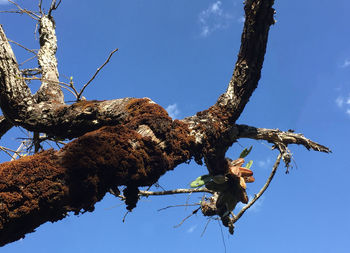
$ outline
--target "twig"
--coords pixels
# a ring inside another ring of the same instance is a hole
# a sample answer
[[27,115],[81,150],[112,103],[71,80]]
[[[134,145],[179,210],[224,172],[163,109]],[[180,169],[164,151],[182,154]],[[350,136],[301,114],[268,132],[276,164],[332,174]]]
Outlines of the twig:
[[12,156],[10,152],[8,152],[7,148],[0,146],[0,149],[5,152],[5,153],[11,157],[11,161],[13,157],[13,154]]
[[52,11],[57,9],[61,3],[61,0],[59,0],[59,1],[56,5],[56,0],[52,0],[50,8],[48,12],[48,15],[50,18],[51,14]]
[[[16,77],[25,80],[37,80],[43,82],[52,82],[58,84],[60,84],[60,87],[64,88],[70,92],[77,98],[78,95],[76,89],[70,84],[65,83],[60,81],[51,80],[35,77]],[[73,90],[73,91],[69,89],[70,88],[74,89]]]
[[34,51],[36,50],[29,49],[24,46],[21,44],[10,39],[8,39],[8,41],[26,50],[27,51],[28,51],[36,55],[37,57],[37,52]]
[[72,87],[69,87],[69,88],[63,85],[60,85],[60,87],[65,89],[71,93],[75,96],[76,99],[77,97],[77,96],[75,92],[69,89],[70,88]]
[[200,206],[199,208],[195,209],[192,213],[183,219],[179,224],[174,226],[174,228],[180,227],[186,220],[195,214],[200,210]]
[[35,20],[37,20],[37,22],[40,18],[40,16],[36,15],[34,12],[30,11],[27,10],[22,8],[21,6],[14,2],[10,0],[7,1],[15,5],[21,12],[26,14]]
[[25,63],[37,57],[36,55],[35,55],[31,57],[19,64],[19,66],[21,66]]
[[275,174],[280,163],[281,157],[282,159],[282,154],[280,153],[277,158],[275,163],[273,167],[270,175],[265,184],[261,189],[249,203],[243,207],[237,215],[233,217],[233,223],[237,222],[248,209],[258,200],[269,186]]
[[203,187],[204,188],[192,189],[179,189],[164,191],[158,191],[154,192],[150,191],[141,191],[140,190],[139,195],[144,196],[152,196],[169,195],[176,194],[193,193],[198,193],[203,192],[210,193],[214,193],[214,192]]
[[198,203],[196,204],[187,204],[183,205],[185,204],[181,205],[173,205],[162,208],[157,210],[157,211],[161,211],[169,208],[178,207],[180,207],[187,206],[185,207],[190,206],[196,206],[201,204]]
[[33,68],[31,69],[24,69],[20,70],[23,76],[33,76],[37,75],[41,73],[41,69],[39,68]]
[[99,72],[109,61],[114,53],[118,51],[118,48],[117,48],[112,51],[107,59],[97,70],[90,80],[85,84],[81,90],[78,95],[77,100],[80,100],[80,98],[85,89],[95,78]]
[[222,226],[219,220],[218,221],[220,228],[222,239],[225,251],[225,253],[226,253],[226,245],[223,232]]
[[210,217],[209,217],[207,222],[200,236],[201,238],[203,236],[212,218]]
[[44,14],[42,10],[42,0],[39,0],[39,4],[38,5],[39,11],[41,15],[45,15]]

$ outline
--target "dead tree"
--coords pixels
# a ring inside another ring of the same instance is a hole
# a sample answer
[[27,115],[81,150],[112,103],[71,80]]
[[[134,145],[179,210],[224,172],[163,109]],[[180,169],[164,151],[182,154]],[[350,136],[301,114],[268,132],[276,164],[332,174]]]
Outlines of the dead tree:
[[244,175],[238,170],[232,172],[232,162],[225,157],[226,150],[239,138],[248,138],[270,142],[281,152],[274,167],[275,172],[281,157],[288,168],[292,156],[287,147],[290,144],[299,144],[316,151],[331,152],[328,148],[306,138],[301,134],[275,129],[259,128],[235,123],[241,114],[258,84],[264,59],[270,26],[274,24],[273,0],[246,0],[244,5],[245,20],[238,57],[232,77],[226,90],[211,107],[183,120],[172,120],[164,109],[148,98],[125,98],[102,101],[82,99],[82,93],[74,89],[77,101],[70,105],[64,103],[55,54],[57,47],[55,31],[55,24],[52,13],[59,5],[53,0],[47,13],[42,12],[39,2],[39,13],[30,12],[19,7],[19,12],[26,13],[39,21],[40,49],[37,55],[39,68],[32,70],[40,74],[41,88],[33,95],[26,82],[27,78],[37,78],[20,70],[13,52],[1,26],[0,29],[0,104],[3,115],[0,120],[0,132],[2,137],[12,126],[20,126],[35,133],[45,133],[49,139],[75,139],[59,150],[50,149],[12,161],[0,164],[0,246],[19,239],[47,221],[53,222],[64,218],[68,212],[77,213],[94,210],[94,205],[109,191],[119,194],[118,186],[126,186],[123,192],[123,198],[129,210],[135,207],[140,194],[149,194],[138,190],[139,186],[152,186],[165,173],[180,164],[193,159],[200,165],[204,160],[211,178],[218,176],[226,182],[226,189],[205,189],[213,194],[209,201],[202,201],[201,211],[205,215],[211,216],[218,215],[232,233],[234,222],[242,215],[231,216],[231,212],[238,201],[247,202],[243,180]]

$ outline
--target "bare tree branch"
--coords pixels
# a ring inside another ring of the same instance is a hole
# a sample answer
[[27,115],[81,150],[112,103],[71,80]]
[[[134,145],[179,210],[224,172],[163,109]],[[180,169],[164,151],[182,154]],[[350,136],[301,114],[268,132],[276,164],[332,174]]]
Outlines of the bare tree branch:
[[156,196],[171,195],[175,194],[194,193],[214,193],[213,191],[209,190],[206,188],[197,188],[193,189],[179,189],[164,191],[155,191],[157,192],[149,191],[141,191],[140,189],[139,194],[142,196]]
[[309,139],[305,137],[301,134],[288,131],[281,131],[278,129],[274,129],[258,128],[246,125],[236,125],[234,131],[238,131],[236,138],[247,138],[259,140],[265,140],[274,144],[278,143],[282,143],[286,145],[291,144],[295,144],[302,145],[309,150],[312,149],[321,152],[330,153],[331,151],[330,149]]
[[330,149],[307,138],[304,135],[290,131],[285,132],[278,129],[274,129],[258,128],[250,126],[244,125],[236,125],[231,129],[232,133],[233,133],[231,137],[235,140],[238,138],[247,138],[259,140],[265,140],[269,142],[274,144],[273,148],[277,148],[281,152],[283,160],[287,168],[286,173],[290,172],[289,171],[289,166],[292,158],[292,154],[288,148],[288,144],[295,144],[302,145],[309,150],[312,149],[316,151],[327,153],[331,153]]

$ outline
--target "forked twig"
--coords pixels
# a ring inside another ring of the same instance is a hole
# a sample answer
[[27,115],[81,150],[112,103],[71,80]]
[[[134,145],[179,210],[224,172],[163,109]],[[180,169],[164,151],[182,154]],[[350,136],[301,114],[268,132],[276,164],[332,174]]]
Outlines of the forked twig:
[[56,5],[56,0],[52,0],[50,8],[48,12],[48,15],[50,18],[51,14],[52,11],[57,9],[61,3],[61,0],[59,0],[59,1]]

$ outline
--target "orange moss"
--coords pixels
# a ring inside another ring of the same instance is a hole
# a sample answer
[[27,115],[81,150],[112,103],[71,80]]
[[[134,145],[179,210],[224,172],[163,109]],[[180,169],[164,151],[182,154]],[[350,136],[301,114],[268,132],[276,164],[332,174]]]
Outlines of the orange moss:
[[65,173],[65,169],[56,165],[57,158],[52,149],[38,154],[14,161],[1,164],[0,169],[0,229],[0,245],[13,240],[18,239],[41,224],[49,220],[53,221],[62,218],[61,208],[57,207],[66,205],[62,202],[67,191],[65,185],[59,183],[59,179],[64,177]]

